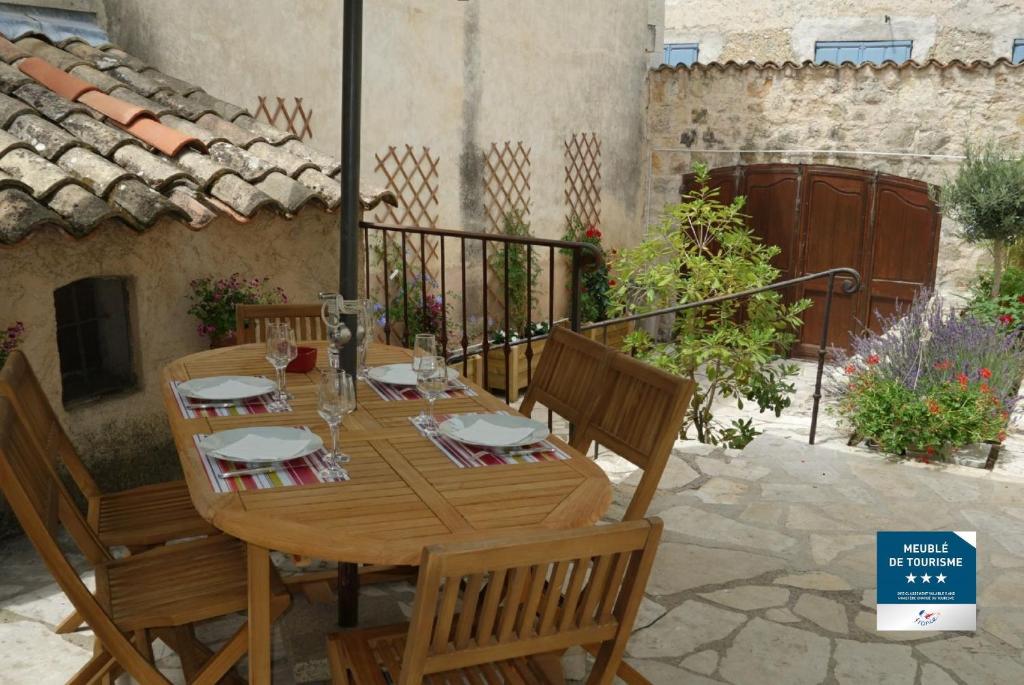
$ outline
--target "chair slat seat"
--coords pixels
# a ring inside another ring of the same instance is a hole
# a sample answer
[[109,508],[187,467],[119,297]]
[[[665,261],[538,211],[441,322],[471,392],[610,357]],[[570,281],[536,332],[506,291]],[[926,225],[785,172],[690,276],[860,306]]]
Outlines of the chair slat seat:
[[[117,626],[126,631],[166,626],[184,625],[247,609],[247,584],[245,546],[242,542],[227,536],[217,536],[158,548],[98,566],[96,570],[97,594]],[[286,598],[287,592],[276,573],[272,573],[271,597]]]
[[[401,676],[401,660],[406,648],[408,624],[403,623],[384,627],[330,635],[328,647],[329,659],[334,663],[358,664],[359,670],[354,675],[357,684],[385,685],[390,677],[391,682],[397,682]],[[507,685],[512,682],[527,685],[556,685],[565,681],[562,677],[552,677],[560,666],[558,659],[549,655],[541,655],[508,659],[431,674],[426,682],[443,683],[470,683],[474,685]]]
[[185,481],[177,480],[133,488],[129,490],[101,495],[90,502],[90,522],[96,530],[101,541],[108,546],[125,546],[131,548],[155,546],[174,539],[213,535],[220,532],[200,517],[193,506]]

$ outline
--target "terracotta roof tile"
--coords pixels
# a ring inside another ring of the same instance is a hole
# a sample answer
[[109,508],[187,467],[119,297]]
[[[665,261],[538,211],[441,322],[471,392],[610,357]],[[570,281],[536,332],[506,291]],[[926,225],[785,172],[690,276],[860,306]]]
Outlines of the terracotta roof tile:
[[201,88],[155,70],[115,47],[95,47],[76,39],[56,44],[34,37],[22,37],[17,45],[0,36],[0,180],[0,245],[19,241],[41,226],[57,226],[74,236],[86,235],[101,225],[123,223],[142,231],[163,217],[174,217],[198,229],[221,213],[243,223],[263,209],[291,216],[309,204],[333,209],[339,205],[342,191],[336,177],[340,162],[296,139],[293,135],[253,118],[245,109],[205,93]]
[[87,114],[78,113],[68,116],[61,122],[61,126],[86,144],[94,148],[102,155],[109,157],[120,147],[127,144],[141,145],[140,141],[130,134],[120,129],[101,122]]
[[30,113],[15,118],[8,126],[7,130],[30,145],[33,150],[48,160],[52,161],[71,148],[82,147],[83,143],[65,130],[34,113]]
[[274,199],[259,189],[235,175],[225,175],[218,179],[210,188],[210,194],[220,200],[243,216],[250,217],[258,210],[263,207],[281,206]]
[[166,87],[152,79],[128,67],[120,66],[109,70],[105,73],[123,83],[128,85],[134,91],[146,97],[150,97],[155,93],[161,90],[167,90]]
[[289,213],[294,213],[311,201],[317,201],[326,209],[326,204],[321,196],[314,189],[310,188],[286,175],[279,172],[270,173],[265,179],[254,184],[259,189],[275,200]]
[[251,154],[268,161],[282,169],[290,176],[294,177],[306,169],[319,169],[316,165],[309,161],[292,155],[282,149],[265,142],[255,142],[246,149]]
[[81,147],[76,147],[66,152],[57,160],[57,164],[70,175],[79,181],[94,194],[102,198],[106,196],[115,184],[127,179],[134,178],[134,174],[121,166],[94,152]]
[[0,89],[5,93],[10,93],[23,84],[31,82],[31,78],[26,75],[16,68],[4,63],[0,62]]
[[31,113],[35,111],[33,108],[20,100],[1,94],[0,95],[0,128],[6,128],[19,116],[26,113]]
[[59,167],[33,152],[22,148],[9,148],[0,159],[0,168],[14,177],[22,181],[31,188],[33,197],[39,200],[43,200],[52,195],[62,186],[75,182],[70,176]]
[[208,150],[212,159],[221,164],[237,171],[244,180],[251,182],[260,180],[273,171],[284,171],[280,167],[247,151],[232,144],[219,142],[208,145]]
[[187,171],[165,159],[138,146],[124,146],[116,151],[113,156],[114,161],[121,166],[139,176],[149,185],[156,188],[163,188],[176,181],[190,178]]
[[180,207],[171,202],[162,194],[152,189],[141,181],[132,179],[120,182],[111,189],[108,200],[110,204],[123,210],[127,221],[137,229],[149,227],[160,217],[166,215],[175,216],[185,221],[190,219],[189,215]]
[[17,189],[1,189],[0,194],[0,243],[7,244],[13,244],[21,241],[31,233],[39,228],[50,226],[57,226],[67,229],[67,224],[55,212],[37,202],[29,195]]
[[[20,86],[14,91],[14,95],[23,101],[33,106],[49,119],[58,122],[70,114],[76,112],[89,113],[89,108],[68,100],[42,85],[35,82],[30,82]],[[97,92],[93,91],[83,97],[89,97]]]
[[203,91],[200,87],[181,80],[163,73],[153,68],[148,68],[141,73],[172,91],[187,96],[194,93]]
[[32,57],[19,62],[17,66],[19,70],[63,98],[73,102],[83,94],[97,87],[92,84],[83,80],[61,69],[38,57]]
[[212,111],[227,120],[233,122],[241,115],[248,114],[247,110],[234,104],[223,101],[200,90],[191,92],[187,94],[181,93],[183,95],[187,95],[187,99],[195,104],[195,106],[205,111]]
[[27,37],[16,41],[16,46],[64,71],[68,71],[75,66],[88,63],[75,55],[34,37]]
[[70,73],[97,87],[103,92],[108,93],[113,89],[124,85],[122,81],[109,76],[107,72],[101,71],[92,66],[82,65],[72,69]]
[[88,234],[97,225],[109,220],[122,218],[124,214],[86,189],[76,185],[64,185],[48,200],[47,205],[67,222],[66,231],[76,237],[82,237]]

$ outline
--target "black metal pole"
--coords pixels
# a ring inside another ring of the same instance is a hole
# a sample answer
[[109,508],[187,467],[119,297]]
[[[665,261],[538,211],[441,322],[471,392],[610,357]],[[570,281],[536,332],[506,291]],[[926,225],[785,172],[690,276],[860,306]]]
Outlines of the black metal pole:
[[[358,244],[360,145],[362,18],[363,0],[344,0],[343,25],[341,163],[340,258],[339,289],[345,300],[358,298]],[[356,315],[345,316],[345,323],[353,333],[353,340],[342,349],[341,367],[354,377],[356,370],[356,352],[355,333],[357,329]]]

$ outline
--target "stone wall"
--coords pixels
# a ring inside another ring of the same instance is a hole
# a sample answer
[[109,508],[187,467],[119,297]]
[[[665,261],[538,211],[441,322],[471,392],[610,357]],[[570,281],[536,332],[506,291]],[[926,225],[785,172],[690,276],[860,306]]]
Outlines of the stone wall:
[[[654,222],[664,204],[678,201],[681,176],[697,160],[715,167],[746,163],[778,162],[831,164],[874,170],[939,184],[954,173],[966,140],[994,139],[1010,150],[1024,150],[1024,68],[1001,63],[993,65],[953,66],[855,67],[700,65],[691,69],[662,67],[649,73],[648,134],[651,155],[647,215]],[[946,294],[961,293],[987,256],[981,250],[965,245],[955,238],[956,225],[944,218],[936,286]]]
[[933,58],[945,62],[955,59],[991,61],[1001,57],[1010,58],[1013,39],[1024,38],[1024,5],[1014,0],[842,0],[772,0],[769,12],[766,3],[746,0],[720,0],[700,4],[698,12],[691,0],[665,0],[665,42],[700,43],[700,62],[727,61],[797,61],[814,60],[814,42],[821,40],[913,40],[912,59],[922,62]]
[[[209,346],[196,332],[196,321],[187,314],[189,282],[198,276],[226,276],[237,271],[249,276],[272,276],[272,284],[282,286],[293,302],[314,302],[318,292],[336,283],[338,264],[337,216],[309,208],[290,220],[268,213],[260,213],[249,223],[241,224],[223,216],[197,232],[174,220],[162,220],[141,235],[126,227],[113,225],[99,229],[87,239],[73,240],[57,229],[37,230],[23,243],[0,249],[3,278],[0,293],[0,322],[23,321],[28,329],[22,346],[77,447],[92,460],[124,463],[125,459],[145,459],[150,452],[165,451],[171,440],[161,398],[161,370],[167,362]],[[130,325],[138,390],[105,398],[65,410],[61,405],[61,386],[53,290],[77,280],[97,276],[119,276],[128,278]]]

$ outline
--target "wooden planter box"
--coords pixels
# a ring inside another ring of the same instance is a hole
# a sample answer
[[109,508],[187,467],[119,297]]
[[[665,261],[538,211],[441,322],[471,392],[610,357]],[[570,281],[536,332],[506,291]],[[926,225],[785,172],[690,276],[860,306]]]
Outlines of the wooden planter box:
[[455,362],[452,366],[469,381],[479,386],[483,387],[483,360],[480,354],[470,355],[466,360],[465,367],[461,361]]
[[635,321],[630,321],[611,324],[605,327],[590,329],[583,332],[586,337],[618,350],[623,350],[624,338],[635,330]]
[[[518,399],[520,391],[528,385],[527,345],[523,344],[511,348],[509,352],[508,382],[506,382],[504,347],[499,346],[488,351],[487,388],[504,390],[506,394],[506,402],[510,404]],[[532,353],[532,367],[535,371],[545,344],[544,339],[531,343]]]

